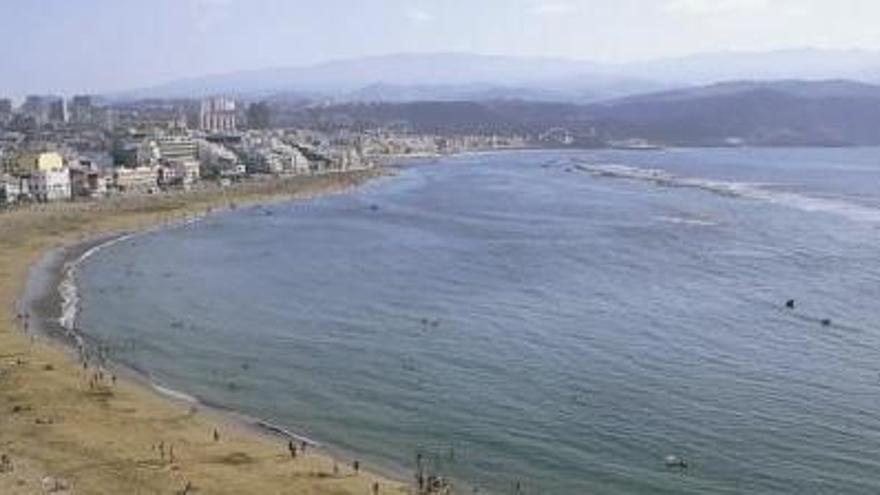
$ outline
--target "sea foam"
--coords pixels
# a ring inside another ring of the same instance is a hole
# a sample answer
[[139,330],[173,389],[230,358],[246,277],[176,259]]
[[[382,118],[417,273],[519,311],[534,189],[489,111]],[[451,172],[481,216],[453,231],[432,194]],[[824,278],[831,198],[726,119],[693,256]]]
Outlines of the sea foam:
[[729,181],[690,177],[677,175],[662,169],[645,168],[616,164],[603,164],[582,163],[574,165],[575,169],[600,177],[635,180],[649,182],[662,187],[675,187],[699,189],[723,196],[763,201],[808,212],[818,212],[838,215],[856,221],[880,223],[880,209],[843,199],[813,196],[803,193],[773,189],[770,184]]

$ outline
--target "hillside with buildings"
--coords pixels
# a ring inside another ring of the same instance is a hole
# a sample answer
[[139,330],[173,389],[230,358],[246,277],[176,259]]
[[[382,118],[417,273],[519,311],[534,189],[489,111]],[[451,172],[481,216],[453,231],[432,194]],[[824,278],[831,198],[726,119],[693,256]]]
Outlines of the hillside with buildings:
[[219,97],[200,100],[146,101],[114,106],[99,104],[90,96],[77,96],[69,101],[57,96],[30,96],[17,108],[8,100],[0,100],[0,204],[87,199],[130,194],[150,194],[168,190],[197,188],[207,180],[227,184],[257,175],[282,176],[330,173],[374,167],[376,160],[364,150],[382,148],[366,137],[349,133],[337,134],[268,128],[268,110],[257,103],[245,108],[231,98]]
[[153,99],[119,103],[81,94],[68,100],[58,96],[28,96],[19,106],[0,98],[0,200],[2,204],[96,198],[126,194],[149,194],[167,190],[195,188],[208,181],[226,184],[256,176],[280,176],[329,173],[373,167],[376,163],[401,155],[430,155],[490,149],[692,146],[835,146],[880,144],[880,86],[841,80],[823,81],[788,80],[765,82],[732,82],[631,96],[587,105],[541,101],[502,100],[482,101],[357,102],[336,104],[281,95],[261,101],[220,96],[201,99]]

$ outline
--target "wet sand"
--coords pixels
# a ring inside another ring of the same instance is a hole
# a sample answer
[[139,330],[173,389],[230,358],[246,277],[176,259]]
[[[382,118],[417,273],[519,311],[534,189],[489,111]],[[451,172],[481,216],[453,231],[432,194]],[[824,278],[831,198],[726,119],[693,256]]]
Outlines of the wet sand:
[[[170,399],[132,373],[107,369],[100,378],[94,362],[85,370],[70,342],[51,337],[61,335],[54,318],[61,312],[56,288],[65,263],[111,236],[199,215],[235,204],[303,198],[353,187],[384,172],[369,171],[259,183],[180,194],[110,200],[102,202],[41,205],[0,214],[0,453],[9,456],[11,469],[0,464],[0,493],[163,494],[188,493],[323,494],[367,494],[377,482],[381,493],[408,493],[404,484],[370,472],[353,473],[352,459],[335,459],[313,447],[291,459],[286,437],[256,428],[243,419],[183,400]],[[27,297],[35,314],[26,321],[20,318],[19,300],[31,274]]]

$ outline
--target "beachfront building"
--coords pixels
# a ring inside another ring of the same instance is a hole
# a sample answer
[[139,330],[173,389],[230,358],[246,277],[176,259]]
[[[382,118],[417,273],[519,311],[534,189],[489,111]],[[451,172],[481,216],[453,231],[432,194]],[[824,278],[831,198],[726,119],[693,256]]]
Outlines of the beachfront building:
[[64,168],[64,158],[60,153],[54,152],[24,152],[18,155],[15,171],[19,173],[25,174],[37,171],[57,171]]
[[196,142],[190,137],[183,135],[170,135],[160,137],[155,141],[158,148],[159,155],[163,161],[170,162],[190,162],[198,160],[198,147]]
[[28,178],[29,193],[31,197],[38,201],[54,201],[67,200],[72,198],[70,172],[65,168],[51,170],[38,170],[31,173]]
[[188,136],[182,135],[160,135],[160,136],[144,139],[139,146],[136,152],[136,160],[138,165],[145,166],[153,166],[158,165],[162,162],[193,161],[198,161],[198,146],[196,142]]
[[26,180],[27,185],[26,190],[21,192],[21,196],[27,196],[38,201],[53,201],[71,199],[71,192],[70,173],[66,167],[63,156],[57,152],[23,152],[18,155],[11,173]]
[[159,169],[157,166],[141,166],[132,168],[120,167],[113,170],[111,182],[112,185],[111,189],[117,192],[130,193],[151,193],[156,191],[158,187]]
[[11,174],[16,168],[16,154],[15,149],[11,146],[5,146],[0,142],[0,174]]
[[181,186],[188,189],[199,180],[201,164],[198,159],[199,153],[199,145],[195,140],[184,134],[165,134],[145,139],[138,148],[136,160],[140,168],[147,167],[157,169],[157,184],[162,187]]
[[250,150],[247,154],[248,168],[251,172],[258,173],[277,174],[299,174],[308,173],[309,169],[309,162],[304,155],[294,148],[288,147],[275,147],[273,148],[258,148]]
[[105,196],[108,191],[108,176],[99,168],[89,162],[70,167],[71,192],[74,197],[96,199]]
[[18,202],[27,192],[27,179],[6,174],[2,174],[0,177],[0,206],[10,205]]
[[345,171],[365,169],[372,167],[372,162],[365,158],[360,148],[356,146],[342,146],[329,149],[325,155],[330,159],[329,164],[329,171]]
[[243,137],[240,146],[241,152],[249,172],[280,175],[285,174],[305,174],[311,171],[311,160],[298,147],[287,144],[277,136],[270,133],[252,132]]
[[198,158],[202,166],[202,177],[240,177],[246,175],[246,168],[237,155],[224,145],[204,140],[198,140]]
[[161,187],[170,187],[179,186],[189,190],[200,178],[200,162],[193,160],[181,160],[175,161],[163,162],[158,171],[158,182]]

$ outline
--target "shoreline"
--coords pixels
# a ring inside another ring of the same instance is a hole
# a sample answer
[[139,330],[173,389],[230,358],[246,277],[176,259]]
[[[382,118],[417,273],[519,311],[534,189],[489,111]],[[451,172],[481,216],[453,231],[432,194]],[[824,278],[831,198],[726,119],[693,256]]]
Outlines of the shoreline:
[[[304,442],[310,446],[320,448],[324,447],[323,443],[273,423],[267,419],[248,416],[234,409],[211,403],[201,398],[173,388],[130,363],[102,357],[95,347],[102,345],[94,336],[76,326],[76,316],[80,309],[78,291],[75,278],[82,263],[95,254],[118,243],[144,235],[190,225],[196,221],[157,226],[140,231],[111,233],[51,250],[36,264],[29,269],[29,278],[25,291],[17,305],[21,311],[30,314],[31,329],[50,340],[49,345],[58,345],[73,358],[97,360],[97,365],[127,380],[136,382],[170,400],[225,416],[232,421],[239,422],[242,427],[252,428],[286,440]],[[67,299],[64,293],[66,285],[73,292],[74,302]],[[223,210],[211,214],[221,214],[231,210]]]
[[[211,214],[243,206],[308,199],[320,195],[340,193],[391,173],[387,168],[378,170],[302,180],[288,189],[220,191],[190,199],[185,196],[147,200],[147,214],[115,211],[103,216],[107,205],[79,208],[98,216],[70,229],[70,219],[59,219],[65,228],[41,229],[40,220],[52,225],[53,207],[44,211],[0,214],[0,230],[12,223],[13,238],[0,243],[0,270],[6,282],[0,284],[0,296],[13,304],[0,311],[0,410],[15,412],[0,420],[0,452],[10,456],[16,471],[0,475],[0,493],[32,493],[48,479],[81,493],[139,492],[145,485],[157,488],[149,493],[172,493],[188,483],[207,493],[272,493],[296,487],[303,492],[321,494],[363,493],[379,482],[385,493],[408,493],[400,477],[371,468],[354,474],[348,464],[311,440],[259,418],[249,418],[233,410],[212,405],[173,390],[124,363],[111,361],[110,369],[119,375],[119,382],[99,384],[101,398],[92,402],[83,384],[93,366],[85,373],[77,357],[80,342],[89,336],[64,327],[58,319],[72,308],[63,308],[62,284],[74,276],[78,265],[90,255],[119,241],[160,229],[177,227]],[[132,465],[128,468],[93,476],[67,466],[87,463],[95,442],[111,446],[120,443],[113,435],[127,435],[148,446],[155,445],[129,429],[123,415],[144,409],[158,417],[144,423],[151,436],[178,436],[179,455],[173,464],[143,468],[129,451],[102,453],[112,463]],[[95,419],[88,414],[125,402],[122,415],[111,410],[102,415],[117,426],[93,431]],[[290,460],[285,443],[293,438],[310,446],[308,456]],[[209,462],[185,459],[198,458],[222,447],[235,450],[229,457]],[[56,436],[64,437],[68,452],[59,454],[51,445]],[[223,431],[223,441],[198,441],[192,436],[209,438],[211,429]],[[240,465],[252,471],[265,471],[243,482]],[[47,438],[30,438],[33,430],[57,430]],[[163,425],[168,415],[179,418],[187,427]],[[61,388],[63,394],[41,394],[39,388]],[[39,239],[14,237],[36,229]],[[22,216],[37,223],[17,222],[12,216]],[[30,316],[25,324],[18,316],[26,311]],[[58,395],[76,395],[75,400],[64,400]],[[78,443],[68,437],[87,436]],[[159,203],[175,201],[170,209]],[[67,376],[49,383],[49,377]],[[37,416],[44,409],[47,417]]]

